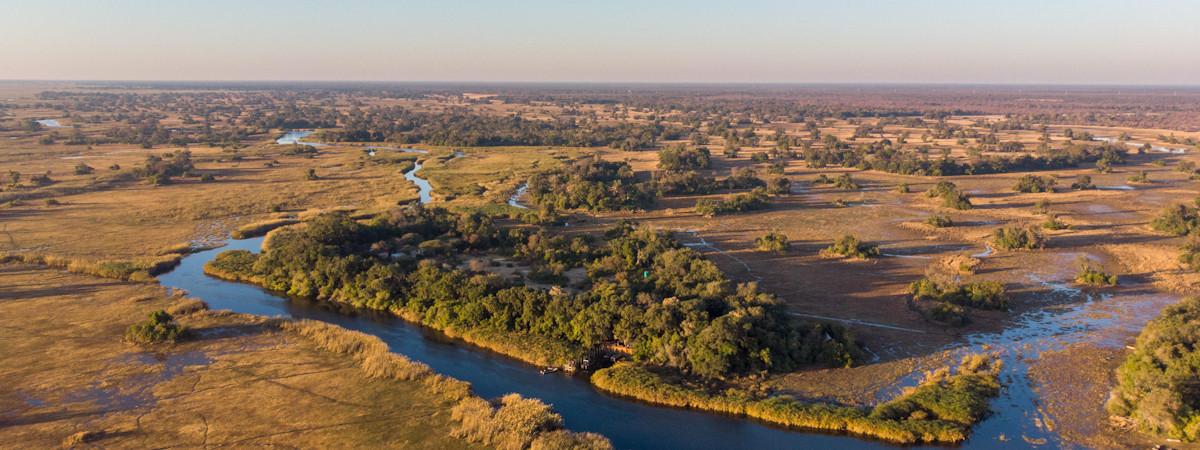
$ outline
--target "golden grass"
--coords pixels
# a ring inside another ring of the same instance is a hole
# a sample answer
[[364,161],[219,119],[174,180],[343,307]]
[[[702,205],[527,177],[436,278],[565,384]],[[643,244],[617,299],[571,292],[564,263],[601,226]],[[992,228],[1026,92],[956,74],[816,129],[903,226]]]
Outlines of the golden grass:
[[153,257],[144,257],[125,260],[95,260],[30,253],[2,253],[0,257],[0,263],[20,263],[40,265],[66,270],[72,272],[128,281],[150,282],[153,277],[166,272],[178,265],[182,257],[178,254],[169,254]]
[[[159,448],[197,445],[207,439],[208,445],[227,447],[468,449],[481,447],[450,435],[457,424],[450,416],[455,396],[432,391],[425,383],[370,376],[355,357],[327,351],[300,334],[284,330],[268,319],[225,312],[203,311],[201,302],[165,296],[161,287],[143,283],[126,283],[24,265],[0,265],[0,286],[13,297],[0,302],[0,381],[8,394],[0,396],[0,409],[5,411],[5,426],[0,427],[0,442],[17,443],[23,448],[55,448],[66,442],[109,448]],[[155,309],[168,309],[192,334],[174,345],[155,347],[153,353],[120,342],[123,329]]]
[[231,237],[235,239],[246,239],[248,238],[262,236],[275,229],[285,226],[299,223],[299,220],[294,218],[274,218],[250,223],[241,226],[231,232]]

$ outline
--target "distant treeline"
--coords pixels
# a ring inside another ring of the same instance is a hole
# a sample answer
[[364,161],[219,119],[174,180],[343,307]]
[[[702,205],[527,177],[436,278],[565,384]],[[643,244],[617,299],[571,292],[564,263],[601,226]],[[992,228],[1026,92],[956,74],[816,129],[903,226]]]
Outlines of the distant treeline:
[[803,157],[811,167],[822,167],[832,165],[910,175],[941,176],[968,175],[1063,169],[1072,168],[1084,163],[1118,164],[1124,162],[1127,151],[1123,146],[1115,144],[1102,144],[1093,146],[1074,144],[1060,150],[1051,150],[1043,154],[1035,155],[1026,154],[1012,157],[982,157],[972,160],[958,160],[947,157],[935,159],[915,152],[897,149],[887,142],[865,146],[852,147],[836,143],[824,149],[810,148],[804,150]]

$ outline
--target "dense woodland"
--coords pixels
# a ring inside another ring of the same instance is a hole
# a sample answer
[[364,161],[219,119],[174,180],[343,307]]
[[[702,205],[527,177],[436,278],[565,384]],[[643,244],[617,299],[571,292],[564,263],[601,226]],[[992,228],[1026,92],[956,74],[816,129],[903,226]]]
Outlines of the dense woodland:
[[[225,252],[210,264],[211,273],[251,281],[277,291],[395,313],[437,329],[477,330],[511,337],[528,336],[526,344],[539,343],[568,360],[580,360],[606,348],[626,348],[633,361],[676,369],[709,379],[763,371],[788,371],[807,364],[851,365],[857,354],[851,337],[838,327],[802,324],[789,317],[780,301],[748,284],[734,284],[716,266],[668,236],[626,224],[608,231],[602,244],[582,237],[567,238],[538,231],[500,227],[486,216],[410,207],[361,223],[341,215],[324,215],[298,228],[284,229],[270,236],[268,248],[259,256],[243,251]],[[516,258],[545,272],[584,268],[588,277],[575,294],[562,289],[542,290],[508,280],[486,270],[461,269],[452,264],[456,254],[465,253]]]

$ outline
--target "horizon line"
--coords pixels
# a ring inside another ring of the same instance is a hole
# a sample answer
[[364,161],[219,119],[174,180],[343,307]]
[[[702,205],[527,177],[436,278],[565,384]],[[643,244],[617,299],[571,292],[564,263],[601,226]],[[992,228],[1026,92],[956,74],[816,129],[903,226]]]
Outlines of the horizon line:
[[398,84],[527,85],[606,85],[749,86],[909,86],[913,87],[932,86],[1040,87],[1123,87],[1146,88],[1200,88],[1200,84],[1088,82],[983,82],[961,81],[940,82],[934,81],[645,81],[530,80],[344,80],[322,79],[70,79],[0,78],[0,83],[179,83],[212,83],[313,84]]

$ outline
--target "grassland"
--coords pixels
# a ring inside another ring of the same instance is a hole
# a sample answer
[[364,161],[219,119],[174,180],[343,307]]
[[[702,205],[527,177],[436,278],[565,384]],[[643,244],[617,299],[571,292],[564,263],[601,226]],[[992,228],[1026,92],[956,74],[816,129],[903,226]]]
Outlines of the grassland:
[[[376,338],[315,322],[279,320],[205,310],[200,302],[167,296],[156,285],[123,282],[66,273],[34,265],[0,265],[0,325],[5,343],[0,364],[8,387],[0,398],[5,413],[0,417],[0,436],[7,442],[48,449],[73,439],[107,447],[240,446],[467,448],[509,445],[513,442],[574,443],[599,449],[608,446],[604,438],[558,431],[562,420],[535,400],[505,400],[544,410],[533,428],[525,429],[494,420],[482,434],[475,422],[469,430],[451,411],[463,401],[475,406],[484,400],[472,396],[468,384],[432,373],[427,367],[388,352],[386,346]],[[157,308],[173,312],[188,334],[176,345],[135,346],[121,341],[124,329]]]
[[[595,233],[618,220],[633,219],[694,244],[733,279],[753,282],[784,300],[798,316],[850,326],[873,357],[868,365],[847,369],[821,369],[769,375],[763,380],[730,380],[736,385],[764,384],[780,394],[831,399],[864,407],[908,372],[947,364],[939,349],[959,343],[964,334],[1004,330],[1019,313],[1045,307],[1052,283],[1072,281],[1077,257],[1086,256],[1121,282],[1111,293],[1118,303],[1125,295],[1147,291],[1190,292],[1200,285],[1200,276],[1179,263],[1177,248],[1185,239],[1155,233],[1147,225],[1164,205],[1191,202],[1196,193],[1194,177],[1179,167],[1200,162],[1194,149],[1182,154],[1130,154],[1128,163],[1103,174],[1090,165],[1036,173],[1056,181],[1056,193],[1017,193],[1012,188],[1025,173],[938,177],[912,176],[840,167],[813,167],[798,159],[788,159],[781,172],[793,181],[792,195],[773,198],[769,209],[709,218],[694,213],[697,200],[722,198],[726,193],[666,197],[650,210],[599,214],[570,213],[559,233]],[[164,144],[149,150],[133,144],[66,145],[37,143],[49,131],[0,131],[0,176],[13,169],[26,175],[50,172],[55,182],[48,186],[5,186],[0,194],[0,249],[13,262],[46,263],[78,272],[148,281],[156,264],[234,233],[253,235],[330,208],[371,211],[416,199],[416,189],[400,175],[417,159],[423,160],[422,176],[432,181],[436,204],[506,213],[505,201],[529,175],[575,157],[597,154],[614,161],[628,161],[642,178],[649,178],[659,162],[654,151],[564,147],[430,147],[431,155],[396,154],[367,157],[361,143],[324,147],[312,158],[269,144],[279,132],[255,129],[236,146],[190,145],[199,173],[214,176],[210,182],[192,176],[162,187],[120,177],[152,155],[183,148]],[[1009,311],[970,311],[971,323],[955,328],[929,322],[906,302],[908,287],[936,259],[963,254],[986,254],[973,280],[1001,282],[1013,296]],[[364,105],[431,111],[465,108],[485,114],[549,121],[565,116],[593,118],[596,123],[684,124],[686,112],[628,105],[557,105],[496,99],[428,96],[421,98],[363,98]],[[874,118],[825,118],[813,122],[818,133],[858,145],[900,140],[907,131],[909,152],[922,145],[958,161],[1015,154],[988,150],[973,155],[976,140],[921,136],[938,121],[925,118],[921,127]],[[723,136],[707,136],[714,166],[704,174],[724,177],[736,168],[770,169],[751,157],[771,150],[776,129],[823,146],[806,123],[748,118],[739,124],[759,137],[756,143],[742,143],[737,157],[722,156]],[[1200,132],[1144,127],[1055,123],[1048,125],[1050,147],[1067,146],[1066,129],[1109,137],[1128,134],[1131,140],[1176,147],[1162,137],[1200,138]],[[1039,225],[1048,219],[1036,204],[1049,200],[1049,212],[1070,228],[1045,231],[1048,247],[1037,251],[992,251],[989,242],[998,227]],[[946,116],[944,123],[1034,149],[1043,135],[1029,129],[1003,129],[1003,113]],[[28,104],[9,111],[8,120],[55,117],[92,135],[101,135],[115,123],[65,116],[53,100],[34,105],[33,89],[8,94]],[[821,259],[819,251],[847,233],[880,245],[880,257],[862,261]],[[954,182],[975,206],[968,210],[949,210],[921,193],[942,180]],[[299,340],[285,331],[268,330],[185,346],[249,346]],[[153,288],[60,274],[61,301],[88,295],[91,284],[106,283],[132,290]],[[312,371],[351,370],[341,358],[306,348]],[[755,239],[768,232],[781,233],[792,243],[785,252],[756,252]],[[1058,411],[1087,410],[1091,397],[1067,392],[1056,397]],[[849,173],[861,188],[844,190],[810,183],[822,174],[832,178]],[[72,378],[62,375],[37,386],[81,385],[103,373],[91,368]],[[1080,175],[1090,176],[1099,190],[1067,189]],[[933,214],[952,218],[953,226],[936,228],[924,223]],[[417,403],[443,414],[447,405],[429,397]],[[187,127],[174,111],[161,121],[165,126]],[[96,171],[79,176],[72,172],[82,160]],[[1151,182],[1129,185],[1127,179],[1144,171]],[[54,428],[41,443],[56,444],[63,429]],[[275,418],[263,417],[249,425],[266,430]],[[879,125],[879,131],[861,135],[859,127]],[[659,147],[688,141],[668,138],[655,144]],[[316,383],[324,375],[307,375],[296,379]],[[125,418],[115,418],[111,429],[123,430]],[[1046,378],[1059,385],[1069,382],[1068,376]],[[342,98],[335,107],[344,112],[352,107]],[[716,121],[704,120],[699,131],[706,132]],[[318,445],[333,437],[305,437]],[[436,435],[450,436],[446,421]],[[1079,301],[1054,297],[1055,304]],[[466,156],[447,159],[456,149]]]

